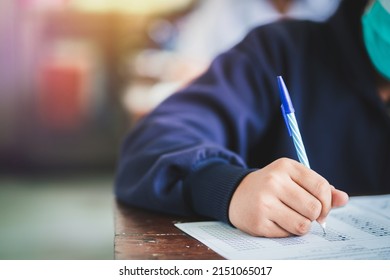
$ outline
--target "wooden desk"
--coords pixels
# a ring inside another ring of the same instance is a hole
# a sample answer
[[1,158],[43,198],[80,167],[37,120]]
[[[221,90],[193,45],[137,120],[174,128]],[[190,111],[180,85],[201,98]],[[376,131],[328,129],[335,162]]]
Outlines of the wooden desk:
[[151,259],[198,259],[202,260],[211,259],[223,259],[222,257],[195,239],[189,236],[174,226],[174,223],[183,222],[199,221],[199,219],[191,218],[186,218],[161,214],[140,209],[126,206],[120,202],[116,202],[115,217],[115,238],[114,243],[115,255],[115,259],[136,259],[140,260]]

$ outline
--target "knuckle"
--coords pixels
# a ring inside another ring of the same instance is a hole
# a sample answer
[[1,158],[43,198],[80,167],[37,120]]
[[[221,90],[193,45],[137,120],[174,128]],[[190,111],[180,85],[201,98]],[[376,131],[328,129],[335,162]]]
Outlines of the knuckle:
[[268,187],[272,187],[273,188],[279,185],[280,177],[276,174],[272,172],[269,172],[265,177],[265,183]]
[[272,210],[272,205],[273,207],[270,197],[266,196],[263,196],[259,198],[258,208],[259,214],[260,212],[262,216],[267,216]]
[[317,182],[315,189],[316,193],[320,196],[325,196],[329,193],[330,187],[329,183],[326,179],[322,178]]
[[259,236],[268,237],[273,237],[272,230],[272,228],[269,223],[265,223],[259,230]]
[[262,202],[268,202],[268,199],[276,194],[280,193],[282,188],[283,188],[283,181],[278,174],[271,172],[269,173],[264,175],[262,179],[262,186],[261,184],[263,198],[262,196]]
[[308,218],[312,221],[318,218],[321,213],[322,209],[322,204],[317,200],[313,200],[307,204],[308,210]]
[[298,235],[303,235],[307,233],[310,229],[311,225],[311,221],[307,219],[304,219],[297,223],[295,230]]
[[291,165],[291,160],[287,158],[280,158],[275,161],[276,166],[282,169],[287,168],[289,168]]
[[259,219],[255,222],[251,224],[249,233],[253,236],[265,236],[270,232],[270,228],[269,227],[265,221],[265,219]]

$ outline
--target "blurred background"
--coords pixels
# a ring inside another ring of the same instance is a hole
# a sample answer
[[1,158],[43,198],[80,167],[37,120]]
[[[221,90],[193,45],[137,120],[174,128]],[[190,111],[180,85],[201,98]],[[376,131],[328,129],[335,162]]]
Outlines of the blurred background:
[[250,28],[285,17],[302,18],[322,21],[332,14],[337,7],[339,0],[241,0],[0,0],[0,259],[113,259],[114,224],[112,187],[121,141],[128,130],[161,101],[205,70],[214,56],[238,42]]

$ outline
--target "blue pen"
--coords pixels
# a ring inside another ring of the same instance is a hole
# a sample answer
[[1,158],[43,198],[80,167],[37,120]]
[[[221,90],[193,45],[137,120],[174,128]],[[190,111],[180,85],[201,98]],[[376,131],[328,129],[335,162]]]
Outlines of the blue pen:
[[[289,135],[292,137],[299,161],[308,168],[310,168],[309,160],[308,159],[303,142],[295,115],[295,111],[293,106],[286,86],[281,76],[277,76],[277,79],[280,93],[282,114],[284,118],[288,131]],[[325,233],[326,222],[323,223],[319,223],[322,228],[324,233]]]

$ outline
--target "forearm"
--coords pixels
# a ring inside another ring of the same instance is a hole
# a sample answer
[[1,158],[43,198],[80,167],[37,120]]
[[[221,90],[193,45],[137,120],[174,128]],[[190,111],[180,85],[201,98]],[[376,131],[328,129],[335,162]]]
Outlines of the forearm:
[[[154,210],[183,215],[194,214],[203,215],[226,221],[227,202],[236,186],[236,183],[246,171],[245,165],[237,155],[220,147],[202,144],[198,144],[193,146],[188,143],[174,146],[162,142],[157,147],[152,145],[144,150],[134,149],[132,145],[124,148],[118,169],[115,187],[115,191],[118,198],[126,203]],[[215,209],[215,205],[220,205]]]
[[181,92],[174,94],[142,121],[128,138],[121,153],[116,183],[116,196],[127,203],[155,210],[179,214],[195,214],[207,216],[228,222],[227,210],[232,194],[242,178],[248,173],[247,160],[254,142],[265,132],[267,120],[273,115],[274,106],[269,105],[273,99],[273,95],[267,94],[259,98],[256,91],[268,92],[269,90],[256,84],[260,80],[254,71],[252,61],[240,53],[217,59],[207,73]]

